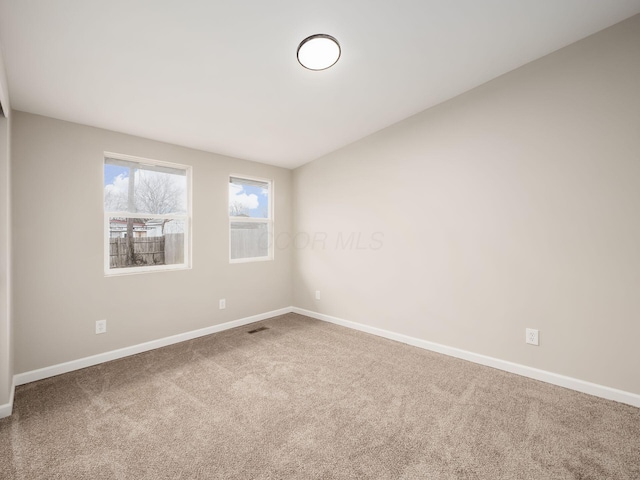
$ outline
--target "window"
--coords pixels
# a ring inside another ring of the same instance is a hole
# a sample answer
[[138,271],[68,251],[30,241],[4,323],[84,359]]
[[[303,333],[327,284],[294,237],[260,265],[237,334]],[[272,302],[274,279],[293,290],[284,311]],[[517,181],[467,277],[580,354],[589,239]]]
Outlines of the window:
[[106,153],[104,163],[105,271],[107,275],[188,268],[190,264],[190,201],[191,167],[116,154]]
[[229,184],[230,251],[230,262],[241,262],[263,260],[271,260],[273,256],[272,238],[273,220],[273,203],[272,182],[268,180],[231,176]]

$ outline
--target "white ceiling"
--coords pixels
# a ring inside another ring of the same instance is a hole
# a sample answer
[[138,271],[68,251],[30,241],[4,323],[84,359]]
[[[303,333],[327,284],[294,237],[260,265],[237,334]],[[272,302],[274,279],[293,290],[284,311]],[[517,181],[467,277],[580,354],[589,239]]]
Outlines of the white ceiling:
[[[640,12],[640,0],[323,0],[316,2],[297,0],[101,0],[0,0],[0,38],[5,60],[12,108],[200,149],[290,168],[307,162]],[[342,58],[332,69],[316,72],[305,70],[296,61],[296,47],[302,39],[318,32],[335,36],[342,45]]]

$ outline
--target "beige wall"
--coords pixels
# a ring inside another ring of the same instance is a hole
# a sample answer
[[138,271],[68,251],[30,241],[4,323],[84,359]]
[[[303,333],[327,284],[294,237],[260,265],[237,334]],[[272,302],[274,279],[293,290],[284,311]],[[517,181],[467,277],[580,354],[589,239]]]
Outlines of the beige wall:
[[11,281],[10,210],[10,121],[0,113],[0,406],[9,403],[12,385],[13,374],[12,353],[11,317],[10,303]]
[[[13,352],[11,302],[11,265],[12,261],[11,252],[11,186],[10,181],[11,147],[11,122],[10,118],[11,107],[10,103],[2,49],[0,45],[0,103],[4,112],[0,112],[0,406],[8,405],[10,401],[13,382]],[[0,417],[10,413],[10,408],[0,411]]]
[[[294,263],[294,305],[314,311],[640,394],[640,218],[640,15],[630,19],[309,164],[294,171],[294,224],[299,234]],[[524,343],[525,327],[539,328],[541,345],[535,348]],[[345,242],[351,232],[360,232],[360,244]],[[314,300],[314,290],[321,290],[321,300]],[[307,235],[316,239],[315,245],[306,242]]]
[[[228,175],[232,173],[269,178],[275,180],[275,209],[276,233],[291,230],[290,170],[203,152],[20,112],[13,112],[12,189],[13,195],[15,370],[20,373],[289,306],[292,299],[290,250],[277,250],[274,261],[230,265],[228,259]],[[119,153],[185,164],[193,166],[193,268],[189,270],[111,277],[105,278],[103,271],[103,151]],[[108,331],[100,336],[95,334],[95,320],[107,319]],[[227,310],[219,310],[217,301],[226,297]]]

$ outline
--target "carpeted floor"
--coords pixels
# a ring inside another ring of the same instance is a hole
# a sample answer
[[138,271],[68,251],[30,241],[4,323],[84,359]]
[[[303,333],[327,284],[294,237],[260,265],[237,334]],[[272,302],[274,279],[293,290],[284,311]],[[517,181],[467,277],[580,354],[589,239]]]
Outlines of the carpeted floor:
[[[640,479],[640,409],[608,401],[293,314],[287,315],[18,387],[13,417],[0,420],[0,479],[12,479],[419,479]],[[269,329],[248,335],[256,326],[265,326]]]

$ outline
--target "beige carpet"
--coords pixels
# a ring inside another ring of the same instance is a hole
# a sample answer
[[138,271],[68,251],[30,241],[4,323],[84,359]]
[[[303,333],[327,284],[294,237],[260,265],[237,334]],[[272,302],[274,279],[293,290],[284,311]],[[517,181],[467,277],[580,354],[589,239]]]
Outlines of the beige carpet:
[[[5,479],[394,479],[640,479],[640,409],[607,401],[300,316],[291,314],[19,387],[16,392],[14,416],[0,421],[0,478]],[[257,326],[265,326],[269,329],[248,335]]]

